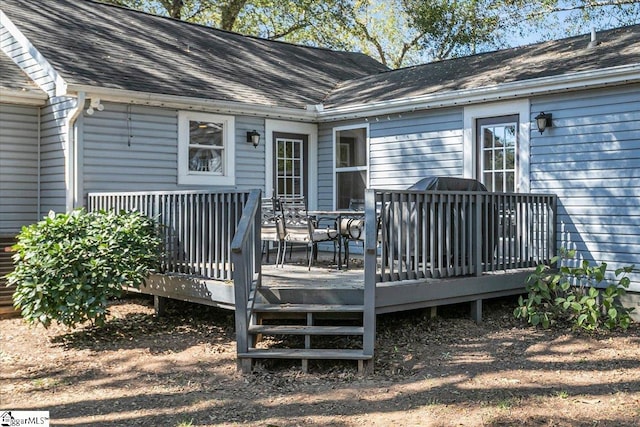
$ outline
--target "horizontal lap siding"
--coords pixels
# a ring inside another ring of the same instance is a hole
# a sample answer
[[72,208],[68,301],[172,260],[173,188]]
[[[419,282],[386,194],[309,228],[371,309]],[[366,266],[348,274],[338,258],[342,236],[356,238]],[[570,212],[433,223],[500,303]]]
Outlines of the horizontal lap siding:
[[[178,110],[122,104],[104,103],[104,111],[95,111],[93,115],[85,115],[82,119],[84,151],[83,162],[84,192],[125,191],[143,191],[178,190],[204,188],[203,186],[186,186],[177,184],[178,140]],[[236,177],[236,188],[264,188],[264,143],[256,148],[246,142],[246,131],[255,129],[264,135],[264,120],[255,118],[235,117]],[[212,179],[211,188],[215,188],[215,183]]]
[[371,122],[370,139],[370,184],[372,188],[406,189],[420,179],[427,176],[463,176],[463,151],[462,130],[463,124],[462,109],[449,109],[420,114],[408,114],[386,118]]
[[0,104],[0,236],[17,234],[22,226],[38,221],[38,189],[38,108]]
[[66,119],[78,101],[74,99],[62,97],[55,97],[42,109],[41,125],[41,216],[50,211],[59,212],[66,212],[65,155],[67,134]]
[[[553,127],[542,135],[532,131],[531,144],[531,191],[552,192],[558,194],[558,221],[561,247],[577,249],[582,258],[595,263],[606,262],[611,271],[623,266],[633,264],[640,267],[640,85],[629,85],[625,87],[603,89],[576,94],[542,98],[532,101],[532,119],[540,111],[553,112]],[[631,290],[640,291],[640,274],[633,273]]]

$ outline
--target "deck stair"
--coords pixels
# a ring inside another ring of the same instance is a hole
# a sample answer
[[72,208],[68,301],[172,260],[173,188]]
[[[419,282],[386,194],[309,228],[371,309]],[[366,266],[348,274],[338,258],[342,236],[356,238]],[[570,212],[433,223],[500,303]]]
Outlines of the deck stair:
[[251,344],[247,352],[238,354],[240,361],[246,371],[256,359],[292,359],[301,361],[303,371],[308,372],[309,360],[352,360],[358,362],[358,369],[361,373],[365,367],[365,362],[372,360],[372,356],[364,354],[362,340],[364,334],[363,319],[364,308],[362,297],[362,290],[346,285],[342,287],[304,284],[297,287],[289,283],[283,286],[271,285],[260,290],[253,308],[253,316],[247,330]]

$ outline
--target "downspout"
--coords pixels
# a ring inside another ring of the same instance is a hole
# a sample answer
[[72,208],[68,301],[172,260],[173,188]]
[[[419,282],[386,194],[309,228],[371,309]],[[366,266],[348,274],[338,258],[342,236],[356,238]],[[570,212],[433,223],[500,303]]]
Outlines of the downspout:
[[77,136],[75,126],[78,118],[82,113],[84,107],[86,96],[84,91],[78,92],[76,105],[69,112],[67,127],[68,165],[67,176],[66,210],[69,212],[78,206],[78,199],[79,175],[78,160],[79,142],[82,138],[81,134]]

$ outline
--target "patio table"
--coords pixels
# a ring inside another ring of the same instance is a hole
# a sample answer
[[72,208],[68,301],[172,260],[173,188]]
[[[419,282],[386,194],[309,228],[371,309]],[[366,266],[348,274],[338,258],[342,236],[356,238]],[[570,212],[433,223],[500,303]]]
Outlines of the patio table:
[[[344,210],[311,210],[307,212],[307,214],[316,218],[330,218],[335,220],[336,224],[336,228],[340,233],[340,226],[342,218],[355,218],[364,219],[364,211]],[[338,269],[342,270],[342,240],[344,236],[339,233],[338,242]]]

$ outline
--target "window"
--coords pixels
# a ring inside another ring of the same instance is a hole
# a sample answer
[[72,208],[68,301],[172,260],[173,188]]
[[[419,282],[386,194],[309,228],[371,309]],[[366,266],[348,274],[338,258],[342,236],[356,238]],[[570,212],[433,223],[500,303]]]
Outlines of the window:
[[235,185],[234,166],[234,135],[235,127],[233,116],[224,116],[202,113],[180,112],[178,119],[178,184],[193,185]]
[[336,209],[348,209],[352,199],[364,199],[364,194],[368,183],[367,132],[367,128],[346,128],[335,130],[335,190],[336,194],[335,205]]
[[480,173],[478,177],[485,185],[489,191],[498,192],[516,192],[516,172],[518,124],[518,115],[483,119],[478,119],[477,124],[478,130],[479,154],[478,158],[479,164],[478,169]]

